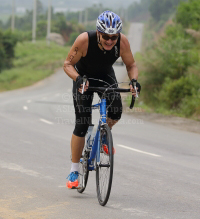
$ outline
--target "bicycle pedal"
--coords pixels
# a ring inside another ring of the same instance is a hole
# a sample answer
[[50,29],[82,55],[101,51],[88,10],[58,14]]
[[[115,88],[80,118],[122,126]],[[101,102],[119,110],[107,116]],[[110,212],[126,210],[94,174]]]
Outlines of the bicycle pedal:
[[80,186],[76,187],[68,188],[69,189],[82,189],[82,187],[78,187]]

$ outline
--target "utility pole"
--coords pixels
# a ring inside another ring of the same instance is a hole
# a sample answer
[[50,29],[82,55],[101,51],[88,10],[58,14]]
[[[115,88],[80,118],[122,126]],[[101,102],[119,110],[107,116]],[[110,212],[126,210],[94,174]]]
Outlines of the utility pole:
[[128,14],[128,9],[129,8],[125,9],[125,21],[129,21]]
[[99,15],[103,12],[102,9],[102,5],[100,3],[99,5]]
[[120,16],[123,21],[124,19],[124,10],[122,6],[120,8]]
[[11,28],[12,32],[14,32],[15,26],[15,0],[12,0],[12,15],[11,24]]
[[48,13],[47,28],[47,44],[49,47],[50,43],[50,39],[51,25],[51,0],[49,0],[48,9]]
[[83,11],[81,11],[83,10],[79,11],[79,24],[82,24],[82,19]]
[[36,41],[36,16],[37,4],[37,0],[32,0],[34,1],[33,12],[32,28],[32,42],[35,43]]
[[88,19],[88,9],[86,7],[85,12],[85,19],[84,24],[87,25]]

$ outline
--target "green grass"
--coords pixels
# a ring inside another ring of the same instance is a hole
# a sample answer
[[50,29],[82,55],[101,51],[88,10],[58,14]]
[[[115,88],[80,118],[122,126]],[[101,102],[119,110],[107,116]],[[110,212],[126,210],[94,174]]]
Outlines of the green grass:
[[15,50],[15,58],[13,64],[13,68],[8,70],[4,70],[0,75],[0,91],[3,91],[15,89],[34,84],[38,81],[43,79],[55,72],[56,69],[62,67],[62,66],[67,55],[70,47],[62,47],[56,44],[51,42],[50,46],[48,47],[45,41],[37,41],[36,43],[28,42],[18,43]]
[[[134,108],[138,108],[136,109],[140,112],[145,112],[150,113],[154,112],[152,108],[151,108],[142,101],[140,95],[138,100],[137,98],[135,101]],[[126,99],[125,100],[126,103],[128,107],[130,106],[132,98],[132,95],[127,95]]]

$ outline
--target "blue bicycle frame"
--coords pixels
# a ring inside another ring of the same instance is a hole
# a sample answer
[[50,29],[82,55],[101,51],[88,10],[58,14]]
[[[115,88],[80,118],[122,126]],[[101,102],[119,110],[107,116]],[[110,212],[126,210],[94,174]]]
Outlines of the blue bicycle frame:
[[106,123],[106,99],[101,99],[101,102],[97,104],[93,105],[92,104],[92,109],[100,108],[100,118],[96,134],[92,145],[92,149],[90,153],[90,155],[88,161],[88,170],[90,171],[94,170],[94,161],[96,157],[96,161],[98,165],[100,161],[100,129],[101,125]]
[[[100,118],[97,130],[91,149],[88,161],[88,169],[89,171],[94,170],[94,161],[96,157],[96,161],[97,165],[100,164],[100,129],[102,125],[106,124],[106,100],[103,96],[100,103],[93,105],[92,104],[92,109],[100,108]],[[111,92],[115,92],[113,91],[120,92],[130,92],[130,89],[116,88],[112,88],[94,87],[89,87],[88,91],[89,89],[90,91]],[[132,109],[134,105],[135,99],[133,95],[130,107]]]

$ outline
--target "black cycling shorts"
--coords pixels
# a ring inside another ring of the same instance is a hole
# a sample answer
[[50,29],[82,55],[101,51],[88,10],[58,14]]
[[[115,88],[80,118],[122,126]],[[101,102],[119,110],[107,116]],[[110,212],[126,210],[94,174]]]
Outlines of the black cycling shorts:
[[[80,137],[84,137],[85,136],[88,129],[88,127],[91,121],[91,107],[93,99],[94,93],[95,92],[89,91],[87,91],[83,94],[77,91],[76,83],[73,80],[73,99],[75,111],[76,120],[75,124],[75,128],[73,134]],[[121,118],[122,110],[122,104],[121,97],[120,93],[114,93],[116,94],[112,93],[106,94],[107,112],[107,117],[113,120],[118,120]],[[106,84],[113,85],[114,88],[118,87],[117,82],[114,71],[113,69],[111,72],[101,79],[107,82],[108,83],[100,82],[96,80],[89,79],[89,86],[95,87],[100,87],[109,86]],[[100,98],[102,94],[98,92]]]

